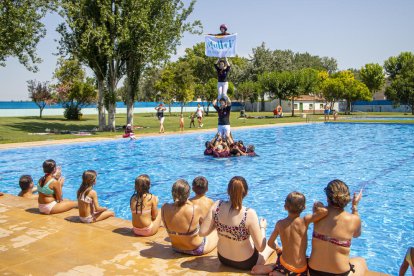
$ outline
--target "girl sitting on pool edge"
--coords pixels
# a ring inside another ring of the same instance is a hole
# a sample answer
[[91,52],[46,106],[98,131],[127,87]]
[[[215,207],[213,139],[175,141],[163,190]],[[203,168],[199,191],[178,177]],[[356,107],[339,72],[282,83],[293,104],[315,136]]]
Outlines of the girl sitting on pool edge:
[[96,191],[92,189],[96,183],[97,173],[93,170],[85,170],[82,176],[82,183],[77,192],[77,196],[79,209],[79,218],[82,223],[91,223],[104,220],[115,215],[114,212],[110,211],[106,208],[99,205],[98,201],[98,197]]
[[148,175],[142,174],[135,179],[135,190],[134,194],[130,197],[130,207],[132,215],[132,219],[133,231],[136,235],[141,236],[151,236],[157,233],[160,226],[161,220],[161,215],[158,209],[158,197],[150,193],[150,179]]
[[56,161],[50,159],[43,162],[43,170],[45,174],[39,181],[37,185],[38,195],[39,193],[38,199],[39,209],[40,213],[47,214],[55,214],[65,212],[77,207],[77,202],[68,200],[63,200],[62,189],[65,179],[61,175],[61,168],[56,166]]

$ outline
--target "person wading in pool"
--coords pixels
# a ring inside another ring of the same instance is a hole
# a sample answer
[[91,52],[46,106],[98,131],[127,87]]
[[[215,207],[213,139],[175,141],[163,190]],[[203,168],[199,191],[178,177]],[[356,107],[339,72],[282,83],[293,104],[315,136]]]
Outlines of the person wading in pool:
[[230,118],[231,106],[231,102],[228,97],[227,99],[221,98],[220,101],[220,106],[217,106],[217,100],[213,100],[213,106],[216,110],[218,114],[218,133],[224,138],[231,137],[230,134]]

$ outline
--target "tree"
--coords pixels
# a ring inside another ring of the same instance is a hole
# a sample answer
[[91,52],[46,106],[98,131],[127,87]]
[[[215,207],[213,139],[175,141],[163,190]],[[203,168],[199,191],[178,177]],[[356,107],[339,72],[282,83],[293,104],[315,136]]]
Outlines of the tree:
[[245,104],[246,100],[249,100],[252,104],[257,101],[260,91],[260,84],[256,82],[250,81],[245,81],[247,82],[243,82],[238,85],[234,95],[236,99],[241,101],[243,105],[243,109],[245,109]]
[[29,80],[28,83],[27,81],[28,85],[29,96],[34,103],[39,107],[40,111],[40,118],[42,118],[42,113],[46,105],[50,105],[54,103],[54,99],[50,89],[49,86],[48,82],[38,82],[35,80]]
[[322,58],[322,66],[326,72],[327,71],[330,74],[332,74],[337,71],[337,62],[335,58],[323,57]]
[[58,62],[58,66],[54,74],[54,77],[58,82],[55,87],[57,100],[65,109],[64,117],[71,120],[79,120],[81,115],[80,111],[83,107],[96,102],[95,80],[92,78],[86,78],[85,72],[82,68],[80,62],[76,59],[72,59],[66,60],[61,58]]
[[274,71],[272,72],[266,72],[258,76],[258,82],[261,88],[261,91],[264,91],[269,94],[271,98],[278,98],[280,103],[281,103],[282,100],[286,99],[286,95],[285,92],[281,78],[284,78],[281,74],[283,73]]
[[45,37],[46,31],[45,27],[41,20],[49,9],[53,8],[53,1],[41,0],[2,0],[0,3],[0,66],[5,66],[5,61],[7,57],[15,57],[30,71],[36,72],[38,69],[36,65],[42,61],[36,54],[36,47],[41,38]]
[[384,68],[389,77],[390,85],[386,89],[385,95],[394,102],[394,105],[406,104],[410,107],[413,115],[414,115],[414,54],[410,52],[403,52],[398,56],[394,57],[390,57],[384,64]]
[[318,88],[319,84],[319,71],[315,69],[311,68],[305,68],[299,71],[301,82],[301,93],[307,95],[315,93]]
[[[139,81],[146,67],[150,64],[156,64],[161,61],[166,60],[175,50],[180,41],[182,36],[185,31],[193,32],[196,26],[202,26],[197,20],[193,24],[185,22],[192,12],[194,7],[195,1],[191,1],[186,9],[182,0],[134,0],[132,1],[121,1],[123,20],[122,28],[123,34],[121,43],[122,47],[122,51],[126,64],[126,74],[128,82],[127,115],[127,123],[133,124],[133,106],[137,96]],[[179,94],[181,100],[187,99],[190,95]],[[189,88],[183,89],[191,94]],[[185,93],[181,90],[180,93]]]
[[174,73],[173,69],[171,65],[167,65],[162,71],[160,75],[160,77],[155,83],[155,89],[159,91],[160,93],[160,97],[163,102],[169,106],[169,112],[171,116],[171,105],[174,99]]
[[354,79],[350,82],[346,83],[344,91],[344,93],[342,96],[347,102],[347,109],[345,113],[350,114],[351,110],[351,106],[352,102],[359,100],[367,101],[371,101],[372,99],[372,95],[368,88],[365,84],[360,81]]
[[173,89],[173,96],[176,101],[180,102],[181,110],[181,115],[183,112],[183,108],[186,103],[194,99],[194,86],[195,88],[194,77],[191,69],[186,62],[182,61],[177,61],[173,66],[173,83],[172,81]]
[[344,84],[340,79],[336,78],[329,77],[325,79],[324,79],[321,84],[321,88],[322,94],[326,101],[330,103],[331,106],[333,106],[335,102],[339,100],[342,96],[344,93],[344,88],[345,90]]
[[361,68],[360,73],[361,79],[363,83],[367,86],[371,93],[373,95],[383,87],[385,83],[385,75],[383,69],[383,67],[378,64],[370,63]]
[[360,81],[355,79],[354,75],[350,70],[346,70],[335,73],[327,79],[323,81],[322,87],[322,91],[324,96],[327,101],[331,103],[331,107],[338,99],[345,99],[347,102],[347,106],[346,113],[349,114],[351,110],[351,105],[353,101],[362,100],[368,101],[372,100],[372,96],[369,90],[365,84]]
[[[251,62],[249,68],[250,80],[254,81],[258,81],[258,77],[263,73],[273,71],[274,63],[274,53],[270,49],[266,48],[264,41],[260,46],[252,49],[253,54],[250,57]],[[261,99],[261,110],[264,110],[265,106],[264,98],[265,99],[266,92],[264,89],[260,95]]]
[[101,1],[93,0],[74,1],[70,0],[60,0],[62,10],[61,13],[65,19],[65,23],[61,24],[58,29],[62,37],[61,42],[61,53],[68,54],[75,57],[90,68],[94,72],[98,85],[98,99],[99,127],[101,130],[105,128],[105,112],[104,108],[108,109],[107,129],[115,132],[116,94],[117,85],[124,75],[125,67],[125,57],[122,56],[121,48],[122,44],[122,39],[125,33],[122,25],[125,19],[120,1],[110,0],[105,0]]

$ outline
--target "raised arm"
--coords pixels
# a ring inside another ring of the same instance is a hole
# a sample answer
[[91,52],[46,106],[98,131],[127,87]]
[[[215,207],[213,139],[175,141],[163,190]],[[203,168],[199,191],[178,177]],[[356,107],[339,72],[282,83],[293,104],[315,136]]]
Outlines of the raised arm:
[[205,218],[204,218],[200,227],[199,234],[199,236],[204,237],[209,235],[215,228],[213,217],[213,213],[214,213],[219,203],[219,201],[216,201],[211,207]]
[[316,222],[320,220],[328,215],[328,211],[326,207],[320,202],[315,202],[313,206],[313,214],[306,215],[304,218],[304,219],[306,226],[309,226],[310,223],[312,223]]
[[266,220],[261,218],[260,222],[258,222],[258,218],[256,212],[252,209],[248,209],[247,214],[246,223],[252,238],[255,248],[260,252],[262,252],[266,247],[266,239],[265,232],[267,224]]
[[225,62],[227,67],[230,67],[231,66],[226,56],[225,58]]
[[214,99],[212,103],[214,107],[217,107],[217,99]]
[[360,217],[358,211],[358,205],[362,197],[362,189],[358,194],[356,193],[355,192],[353,197],[352,204],[352,213],[354,216],[356,227],[353,237],[356,238],[360,236],[362,231],[361,226],[361,222]]
[[60,177],[60,178],[54,181],[53,189],[55,193],[55,198],[57,202],[59,202],[63,200],[62,189],[62,187],[64,183],[65,179],[64,177]]

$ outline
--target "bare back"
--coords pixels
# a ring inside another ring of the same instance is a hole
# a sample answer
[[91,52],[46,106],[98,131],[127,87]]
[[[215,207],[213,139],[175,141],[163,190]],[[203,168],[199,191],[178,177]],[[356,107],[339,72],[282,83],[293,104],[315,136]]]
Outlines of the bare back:
[[202,218],[205,218],[207,215],[211,207],[214,203],[214,201],[206,196],[205,195],[201,196],[197,196],[197,195],[189,200],[192,202],[197,206],[198,206],[202,213]]
[[202,217],[202,211],[196,206],[188,200],[183,206],[178,206],[174,204],[164,204],[162,208],[162,214],[164,225],[166,229],[169,234],[170,239],[173,246],[178,249],[188,250],[192,250],[196,248],[201,244],[203,239],[198,234],[199,224]]
[[[309,263],[310,267],[316,270],[329,272],[332,273],[342,273],[350,269],[349,262],[350,247],[338,245],[329,241],[313,238],[312,241],[312,251]],[[314,232],[344,243],[351,241],[360,225],[360,220],[358,216],[349,213],[343,210],[331,207],[328,207],[328,213],[327,217],[314,224]]]
[[143,196],[142,203],[138,201],[137,196],[133,195],[130,200],[130,207],[132,215],[132,223],[134,227],[139,228],[143,228],[148,227],[157,216],[158,212],[158,197],[151,194],[144,194]]
[[293,218],[288,217],[284,219],[279,221],[276,226],[278,228],[283,249],[283,258],[286,262],[295,267],[302,267],[307,265],[306,255],[307,243],[307,231],[308,227],[305,222],[303,218],[299,217]]

